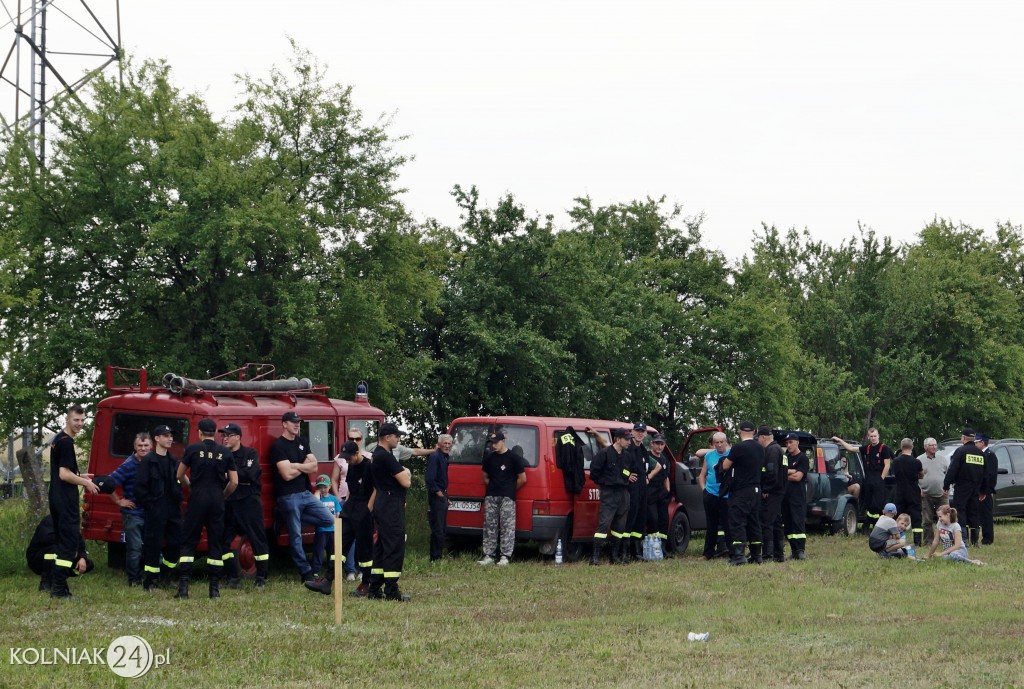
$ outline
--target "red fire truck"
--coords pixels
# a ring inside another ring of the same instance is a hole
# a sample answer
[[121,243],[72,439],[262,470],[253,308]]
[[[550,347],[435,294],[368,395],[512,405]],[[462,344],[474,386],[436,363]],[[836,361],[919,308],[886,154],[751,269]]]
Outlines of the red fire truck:
[[[209,416],[221,427],[230,422],[241,426],[243,444],[255,448],[261,457],[264,522],[270,544],[287,545],[287,533],[275,522],[274,468],[269,465],[269,447],[281,432],[281,414],[295,410],[303,420],[301,434],[310,440],[311,450],[320,462],[319,473],[331,474],[332,459],[346,439],[348,428],[361,430],[367,447],[376,441],[377,429],[386,417],[381,410],[370,405],[364,383],[358,387],[355,402],[328,398],[326,387],[313,384],[309,379],[275,379],[273,364],[249,364],[209,380],[194,380],[168,373],[157,386],[150,383],[147,370],[107,366],[105,384],[110,393],[96,409],[88,472],[96,475],[111,474],[133,451],[134,435],[166,423],[174,432],[173,454],[180,458],[186,445],[198,439],[197,421]],[[108,542],[108,565],[120,568],[125,558],[124,534],[119,509],[107,495],[86,495],[82,523],[83,538]],[[236,542],[243,570],[251,573],[254,566],[248,541]],[[304,540],[311,543],[313,531],[309,526],[304,531]],[[207,537],[205,532],[199,548],[204,551]]]

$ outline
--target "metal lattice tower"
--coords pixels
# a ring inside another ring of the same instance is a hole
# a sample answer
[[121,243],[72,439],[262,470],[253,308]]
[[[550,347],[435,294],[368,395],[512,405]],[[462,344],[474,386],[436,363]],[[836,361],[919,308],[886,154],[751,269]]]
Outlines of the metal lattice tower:
[[58,99],[75,96],[83,85],[113,62],[121,63],[120,0],[0,0],[0,30],[12,30],[13,38],[0,67],[0,133],[8,139],[21,130],[27,132],[39,165],[46,165],[46,121],[50,106]]

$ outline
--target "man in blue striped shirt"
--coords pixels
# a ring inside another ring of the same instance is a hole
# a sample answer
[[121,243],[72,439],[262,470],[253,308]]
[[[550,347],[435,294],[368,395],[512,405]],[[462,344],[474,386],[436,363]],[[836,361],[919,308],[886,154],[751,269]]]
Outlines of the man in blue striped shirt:
[[134,491],[136,474],[142,458],[152,450],[152,440],[149,433],[141,432],[136,435],[133,444],[134,452],[110,475],[116,485],[121,487],[121,496],[115,491],[110,497],[120,508],[127,553],[125,567],[129,586],[141,585],[142,547],[142,538],[144,519],[144,509],[136,504]]

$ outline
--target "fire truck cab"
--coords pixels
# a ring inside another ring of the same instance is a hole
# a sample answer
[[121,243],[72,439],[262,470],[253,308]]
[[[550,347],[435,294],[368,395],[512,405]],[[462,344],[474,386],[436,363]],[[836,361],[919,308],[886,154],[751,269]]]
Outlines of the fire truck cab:
[[[187,444],[198,440],[197,422],[206,417],[214,419],[220,428],[231,422],[242,428],[242,444],[256,449],[260,457],[264,521],[270,544],[287,545],[287,534],[275,518],[276,501],[273,476],[277,469],[269,464],[269,447],[281,433],[281,415],[294,410],[302,419],[301,434],[307,438],[319,463],[319,473],[331,474],[333,460],[351,427],[362,431],[365,447],[376,442],[378,426],[386,417],[381,410],[370,405],[364,384],[358,388],[355,402],[326,397],[326,388],[305,379],[274,380],[274,366],[267,364],[251,364],[209,380],[193,380],[167,373],[160,385],[149,384],[147,370],[107,367],[106,388],[111,392],[96,408],[88,471],[95,475],[111,474],[132,453],[135,435],[166,423],[175,433],[171,452],[180,459]],[[86,495],[82,523],[83,538],[108,542],[108,565],[120,568],[125,558],[124,534],[119,509],[109,495]],[[243,571],[252,573],[254,564],[248,541],[235,542]],[[303,542],[312,542],[313,528],[304,527]],[[207,536],[205,532],[198,548],[205,551]]]

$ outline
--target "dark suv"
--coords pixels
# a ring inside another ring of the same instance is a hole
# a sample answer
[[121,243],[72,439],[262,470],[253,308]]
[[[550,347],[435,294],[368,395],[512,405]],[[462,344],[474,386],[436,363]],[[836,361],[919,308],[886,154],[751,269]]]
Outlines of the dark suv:
[[994,509],[994,516],[1001,517],[1024,517],[1024,439],[1008,438],[990,441],[989,448],[995,455],[998,461],[998,478],[997,482]]

